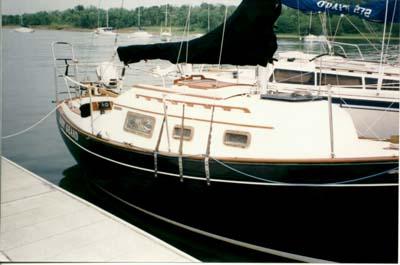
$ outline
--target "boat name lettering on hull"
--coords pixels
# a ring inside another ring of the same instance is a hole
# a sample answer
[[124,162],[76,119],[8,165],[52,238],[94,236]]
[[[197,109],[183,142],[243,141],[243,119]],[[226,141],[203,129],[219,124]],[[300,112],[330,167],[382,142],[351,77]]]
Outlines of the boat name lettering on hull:
[[359,5],[352,6],[350,5],[338,3],[333,3],[328,1],[322,0],[323,1],[318,1],[316,5],[320,8],[325,8],[323,9],[328,10],[335,11],[345,13],[352,13],[360,15],[366,18],[369,18],[373,10],[370,8],[363,7]]
[[79,139],[78,132],[74,129],[68,124],[65,121],[62,117],[60,115],[58,120],[61,128],[71,137],[76,141]]

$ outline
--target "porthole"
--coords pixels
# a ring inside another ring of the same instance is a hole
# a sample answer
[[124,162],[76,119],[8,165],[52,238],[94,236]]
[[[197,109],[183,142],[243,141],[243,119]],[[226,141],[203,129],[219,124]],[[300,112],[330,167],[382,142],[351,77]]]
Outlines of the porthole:
[[173,130],[173,138],[178,139],[180,139],[183,132],[183,140],[190,141],[193,137],[194,129],[193,127],[185,126],[184,126],[182,131],[182,126],[178,125],[176,125]]
[[224,139],[224,144],[230,146],[245,148],[249,146],[250,144],[250,133],[246,132],[234,131],[227,130],[229,131],[225,131],[223,141]]

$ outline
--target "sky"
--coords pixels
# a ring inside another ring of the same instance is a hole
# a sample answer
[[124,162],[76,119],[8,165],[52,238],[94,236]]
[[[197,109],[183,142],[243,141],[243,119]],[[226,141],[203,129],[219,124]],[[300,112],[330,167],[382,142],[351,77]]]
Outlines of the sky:
[[163,5],[168,2],[168,4],[175,5],[190,4],[194,5],[202,3],[202,2],[215,4],[219,3],[223,4],[236,5],[240,3],[240,0],[168,0],[170,1],[162,0],[1,0],[2,14],[11,14],[34,13],[40,11],[64,10],[78,5],[91,6],[89,5],[98,6],[104,9],[115,7],[121,8],[122,2],[124,3],[123,7],[129,9],[133,9],[139,6]]

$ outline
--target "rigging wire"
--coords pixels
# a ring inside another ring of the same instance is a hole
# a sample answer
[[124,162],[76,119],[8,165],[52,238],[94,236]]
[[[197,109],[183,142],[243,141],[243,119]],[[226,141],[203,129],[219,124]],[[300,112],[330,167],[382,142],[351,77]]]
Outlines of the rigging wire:
[[[179,62],[183,47],[185,35],[187,35],[189,34],[188,31],[189,24],[191,12],[191,5],[189,5],[188,14],[186,20],[185,26],[183,30],[183,35],[181,40],[179,49],[177,57],[176,64],[179,64]],[[183,74],[181,70],[181,69],[178,68],[181,73],[182,74]]]
[[298,26],[298,30],[299,40],[301,40],[301,35],[300,20],[300,12],[299,8],[300,6],[299,1],[301,0],[297,0],[297,8],[298,6],[297,11],[297,16],[298,24],[297,22]]
[[332,18],[329,13],[329,9],[326,14],[327,25],[329,26],[329,32],[327,28],[327,33],[328,35],[326,36],[329,41],[329,37],[332,36]]
[[342,13],[339,17],[339,19],[337,23],[334,35],[332,37],[332,41],[334,42],[338,32],[339,28],[340,24],[341,26],[341,23],[343,16]]
[[376,38],[378,37],[378,35],[371,25],[372,24],[368,23],[365,19],[363,19],[361,20],[366,28],[369,32],[370,33]]
[[379,52],[379,50],[374,43],[371,42],[359,29],[345,14],[344,17],[353,27],[354,27],[367,42],[378,52]]
[[220,70],[221,66],[222,55],[223,51],[224,41],[226,27],[227,15],[228,9],[228,5],[226,5],[225,10],[224,19],[222,35],[220,51],[219,56],[218,67]]
[[[367,124],[361,119],[360,121],[363,125],[364,126],[366,131],[372,134],[378,140],[386,140],[383,138],[378,136],[374,130],[372,129],[377,122],[383,119],[384,115],[389,111],[394,104],[396,102],[392,101],[389,106],[387,106],[379,116],[372,122],[368,124]],[[341,97],[340,98],[341,102],[343,102],[346,107],[350,109],[353,109],[353,107],[349,104]],[[356,129],[358,133],[358,134],[362,134],[357,127]]]
[[[388,8],[389,0],[386,0],[385,13],[384,25],[383,29],[382,38],[381,52],[380,59],[380,66],[379,73],[382,74],[383,74],[383,66],[384,56],[385,44],[386,30],[387,24],[388,12]],[[394,15],[395,11],[393,14]]]
[[187,65],[188,62],[189,50],[189,40],[190,26],[191,10],[191,6],[189,6],[188,15],[187,31],[186,34],[186,57],[185,61]]
[[[393,12],[392,15],[391,23],[388,35],[388,39],[387,43],[386,48],[385,56],[387,56],[389,51],[389,47],[391,39],[393,26],[394,24],[395,12]],[[394,6],[393,10],[396,10],[397,6],[397,4],[398,0],[395,0],[394,2]]]

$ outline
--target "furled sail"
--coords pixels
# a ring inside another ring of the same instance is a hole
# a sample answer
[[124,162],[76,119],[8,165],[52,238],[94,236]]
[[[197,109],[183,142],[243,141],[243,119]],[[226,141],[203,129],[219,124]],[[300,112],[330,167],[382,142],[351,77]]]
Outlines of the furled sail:
[[161,59],[168,60],[173,63],[180,63],[184,62],[196,64],[217,64],[248,65],[261,65],[266,66],[268,62],[271,62],[273,55],[277,48],[277,43],[275,34],[273,30],[274,24],[281,12],[281,5],[280,0],[243,0],[232,15],[227,19],[224,32],[224,25],[222,24],[210,32],[199,38],[184,42],[161,43],[146,45],[135,45],[120,47],[117,50],[120,60],[126,64],[138,62],[142,60],[153,59]]
[[[371,1],[363,4],[357,4],[353,5],[341,3],[333,0],[282,0],[282,4],[295,9],[298,9],[304,12],[314,12],[312,13],[322,12],[338,14],[345,14],[354,15],[366,20],[374,22],[383,23],[385,22],[386,0]],[[400,23],[400,0],[388,0],[388,5],[387,22]]]

